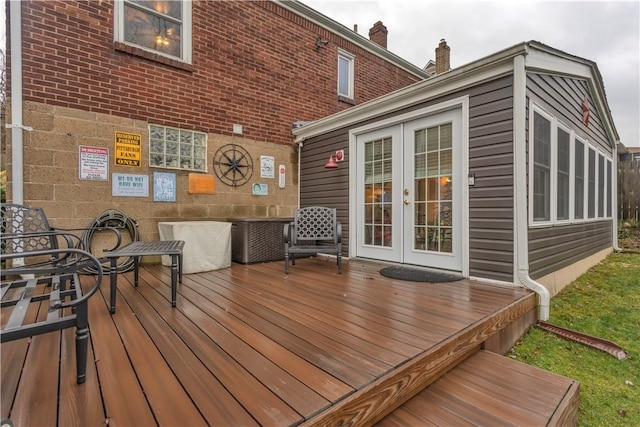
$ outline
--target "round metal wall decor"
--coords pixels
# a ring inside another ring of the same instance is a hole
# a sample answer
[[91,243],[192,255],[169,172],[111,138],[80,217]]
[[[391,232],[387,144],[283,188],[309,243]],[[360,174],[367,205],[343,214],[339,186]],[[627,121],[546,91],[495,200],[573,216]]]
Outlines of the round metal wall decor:
[[215,173],[219,180],[228,185],[235,187],[240,186],[248,182],[252,175],[253,171],[253,162],[251,156],[245,149],[238,145],[234,144],[227,144],[218,149],[214,155],[213,160],[213,165]]

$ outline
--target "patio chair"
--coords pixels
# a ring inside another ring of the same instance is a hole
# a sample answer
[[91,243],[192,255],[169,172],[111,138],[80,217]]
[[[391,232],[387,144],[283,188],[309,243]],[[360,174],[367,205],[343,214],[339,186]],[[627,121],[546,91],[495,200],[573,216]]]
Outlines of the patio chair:
[[342,227],[336,216],[336,208],[314,206],[296,209],[294,217],[294,221],[284,226],[285,273],[289,274],[289,259],[294,266],[296,254],[308,254],[313,255],[319,253],[335,254],[338,268],[338,273],[342,273],[342,258],[341,253]]
[[[42,209],[20,205],[2,203],[0,207],[0,264],[0,303],[3,319],[0,339],[2,343],[72,327],[76,328],[76,350],[77,384],[85,383],[89,339],[88,316],[88,299],[97,292],[101,284],[103,275],[102,261],[91,254],[82,238],[66,230],[51,227]],[[84,290],[79,275],[88,270],[93,272],[91,278],[86,278]],[[111,227],[99,227],[115,233],[117,238],[115,249],[121,242],[119,231]],[[60,364],[57,359],[50,361],[52,367]],[[38,311],[45,314],[35,316]]]

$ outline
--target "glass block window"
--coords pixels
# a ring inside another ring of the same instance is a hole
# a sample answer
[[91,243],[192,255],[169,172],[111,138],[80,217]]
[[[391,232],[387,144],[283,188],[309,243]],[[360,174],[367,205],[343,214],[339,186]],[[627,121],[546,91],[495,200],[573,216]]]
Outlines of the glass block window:
[[149,125],[150,142],[149,153],[150,156],[149,163],[151,167],[187,170],[207,172],[207,136],[205,133],[156,125]]

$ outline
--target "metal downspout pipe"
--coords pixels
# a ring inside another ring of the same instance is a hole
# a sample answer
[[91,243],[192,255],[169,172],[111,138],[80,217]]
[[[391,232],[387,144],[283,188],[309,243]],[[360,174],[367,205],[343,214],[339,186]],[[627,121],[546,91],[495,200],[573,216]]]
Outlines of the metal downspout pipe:
[[16,204],[24,204],[23,159],[23,130],[33,130],[23,126],[22,121],[23,117],[22,112],[23,105],[22,88],[22,44],[21,31],[22,27],[21,16],[21,10],[22,2],[17,0],[9,1],[11,25],[11,118],[12,124],[7,124],[6,127],[11,128],[12,154],[12,202]]
[[527,168],[523,166],[527,164],[526,137],[526,83],[525,60],[524,54],[514,57],[514,95],[513,99],[514,111],[514,242],[514,252],[515,269],[514,280],[515,284],[523,286],[537,293],[539,297],[539,320],[547,321],[549,317],[550,297],[549,289],[532,279],[529,275],[528,240],[528,223],[529,213],[527,207]]

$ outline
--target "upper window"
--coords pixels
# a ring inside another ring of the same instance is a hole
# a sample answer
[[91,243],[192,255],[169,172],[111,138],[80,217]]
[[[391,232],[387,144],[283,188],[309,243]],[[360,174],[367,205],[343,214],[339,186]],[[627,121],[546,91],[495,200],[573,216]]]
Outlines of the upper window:
[[355,60],[354,56],[344,51],[339,50],[338,55],[338,86],[337,84],[338,95],[351,99],[354,99],[354,64]]
[[577,137],[572,130],[534,104],[532,104],[530,119],[529,152],[529,180],[530,220],[533,225],[545,225],[571,221],[593,220],[603,218],[611,218],[613,209],[612,160],[604,153]]
[[191,63],[191,1],[164,0],[118,0],[115,6],[115,41],[131,45],[156,53],[185,62]]

